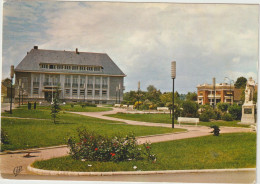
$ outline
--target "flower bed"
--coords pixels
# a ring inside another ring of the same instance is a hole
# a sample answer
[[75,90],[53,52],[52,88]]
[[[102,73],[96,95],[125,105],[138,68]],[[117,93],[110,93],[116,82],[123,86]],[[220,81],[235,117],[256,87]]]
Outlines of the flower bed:
[[93,132],[88,131],[85,129],[78,129],[78,139],[74,138],[68,138],[68,145],[70,149],[70,154],[73,158],[78,160],[80,159],[92,161],[113,161],[115,162],[131,160],[141,160],[146,157],[147,159],[155,162],[156,158],[154,154],[152,154],[151,149],[151,145],[147,143],[144,145],[144,150],[138,145],[134,134],[126,135],[125,137],[117,136],[110,138],[99,135]]

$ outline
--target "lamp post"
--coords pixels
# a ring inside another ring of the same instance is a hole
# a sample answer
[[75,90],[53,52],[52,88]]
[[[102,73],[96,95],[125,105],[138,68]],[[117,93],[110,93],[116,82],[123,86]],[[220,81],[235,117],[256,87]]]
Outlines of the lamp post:
[[230,99],[230,106],[231,104],[231,98],[232,94],[231,89],[231,83],[233,82],[234,84],[234,80],[229,79],[231,78],[225,77],[224,80],[227,79],[229,80],[230,86],[230,95],[229,93]]
[[174,80],[176,77],[176,61],[172,61],[171,64],[171,77],[173,80],[173,89],[172,104],[172,128],[174,128]]
[[137,108],[139,111],[139,106],[140,92],[140,81],[138,81],[138,101]]
[[10,77],[11,79],[11,92],[10,105],[10,114],[12,114],[12,95],[13,97],[12,90],[12,86],[14,74],[14,65],[11,65]]
[[23,104],[23,94],[24,90],[23,92],[24,88],[24,84],[23,82],[21,87],[22,89],[22,106]]
[[120,103],[120,93],[121,89],[121,85],[120,83],[118,88],[119,94],[119,105]]
[[117,97],[118,87],[116,87],[116,105],[117,103]]
[[215,88],[216,84],[216,80],[214,76],[213,79],[213,86],[214,96],[213,109],[215,109],[216,101],[216,96],[215,98],[216,94],[215,95],[216,91]]

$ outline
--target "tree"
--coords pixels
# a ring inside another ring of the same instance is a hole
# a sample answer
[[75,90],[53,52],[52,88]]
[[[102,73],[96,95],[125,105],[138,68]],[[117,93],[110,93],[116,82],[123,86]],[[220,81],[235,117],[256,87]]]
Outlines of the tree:
[[58,115],[60,109],[59,104],[59,99],[58,88],[57,88],[55,93],[54,94],[53,102],[51,106],[51,115],[53,119],[54,123],[55,125],[56,123],[56,119]]
[[186,100],[193,101],[197,101],[197,93],[195,92],[188,92],[186,96]]
[[240,88],[245,88],[246,87],[247,79],[244,77],[241,77],[237,78],[237,79],[234,85],[236,86],[234,87],[239,89]]

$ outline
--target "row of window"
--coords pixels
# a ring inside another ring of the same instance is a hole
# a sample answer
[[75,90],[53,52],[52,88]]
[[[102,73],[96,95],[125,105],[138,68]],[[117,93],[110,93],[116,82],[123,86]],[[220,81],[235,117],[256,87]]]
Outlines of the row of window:
[[[72,95],[76,95],[77,97],[78,93],[78,90],[76,89],[72,89]],[[92,96],[93,94],[93,90],[87,90],[87,95]],[[65,95],[70,95],[70,89],[65,89]],[[100,90],[94,90],[95,95],[98,96],[100,95]],[[102,90],[102,96],[103,96],[107,95],[107,91],[106,90]],[[85,95],[85,90],[81,90],[79,91],[80,95]]]
[[[33,88],[33,94],[39,94],[39,88]],[[76,95],[77,96],[78,94],[78,90],[76,89],[72,89],[72,95]],[[87,95],[91,95],[92,97],[93,93],[93,90],[87,90]],[[65,89],[65,95],[70,95],[70,89]],[[85,90],[80,90],[79,92],[81,96],[85,95]],[[100,90],[94,90],[96,96],[99,96],[100,94]],[[106,90],[102,90],[102,94],[103,96],[107,95],[107,91]]]
[[73,70],[88,71],[101,71],[102,67],[100,66],[82,66],[72,65],[68,65],[52,64],[40,64],[40,68],[45,69],[57,69],[64,70],[62,69],[67,70]]

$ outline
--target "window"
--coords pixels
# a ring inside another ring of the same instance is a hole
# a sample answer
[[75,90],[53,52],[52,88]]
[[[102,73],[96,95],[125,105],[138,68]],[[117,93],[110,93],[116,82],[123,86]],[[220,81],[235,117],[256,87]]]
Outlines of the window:
[[107,91],[106,90],[102,90],[102,95],[107,95]]
[[41,64],[40,67],[46,69],[48,69],[48,65],[46,64]]
[[80,90],[80,95],[85,95],[85,90],[83,89],[84,90]]
[[72,70],[78,70],[78,66],[72,66]]
[[108,87],[107,82],[107,77],[103,77],[102,80],[102,88],[107,88]]
[[49,65],[49,69],[56,69],[56,65]]
[[85,70],[85,66],[80,66],[80,70]]
[[39,94],[39,88],[33,88],[33,94]]
[[73,95],[77,95],[78,94],[78,90],[77,89],[73,89],[72,92]]
[[95,86],[96,88],[100,88],[100,77],[96,77],[95,80]]
[[84,86],[85,82],[85,76],[80,76],[80,87],[82,88],[86,87]]
[[92,95],[92,90],[87,90],[87,95]]
[[100,67],[94,67],[94,71],[100,71]]
[[100,91],[99,90],[95,90],[95,94],[96,96],[100,95]]
[[57,69],[63,69],[63,65],[57,65]]
[[78,87],[78,76],[73,76],[73,82],[72,86],[74,87]]
[[87,71],[93,71],[93,67],[86,67],[87,69]]
[[71,68],[71,66],[67,65],[65,65],[64,68],[68,70],[72,69]]
[[70,89],[65,89],[65,94],[68,95],[70,94]]

